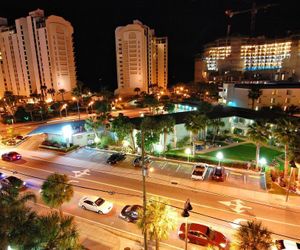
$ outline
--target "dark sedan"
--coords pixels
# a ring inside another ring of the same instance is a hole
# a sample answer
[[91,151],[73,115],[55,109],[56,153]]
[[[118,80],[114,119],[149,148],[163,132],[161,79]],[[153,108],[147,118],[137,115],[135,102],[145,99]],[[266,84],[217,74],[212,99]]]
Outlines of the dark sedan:
[[0,181],[1,188],[3,188],[3,189],[12,187],[17,189],[21,191],[22,190],[26,188],[26,182],[14,176],[8,176]]
[[15,152],[12,151],[12,152],[2,154],[2,160],[9,161],[16,161],[21,159],[22,157],[19,153]]
[[143,208],[139,205],[126,205],[122,210],[119,216],[120,218],[126,220],[124,221],[135,223],[138,219],[138,210]]
[[124,160],[126,157],[127,156],[123,153],[114,153],[107,159],[107,163],[111,165],[115,164],[120,161]]

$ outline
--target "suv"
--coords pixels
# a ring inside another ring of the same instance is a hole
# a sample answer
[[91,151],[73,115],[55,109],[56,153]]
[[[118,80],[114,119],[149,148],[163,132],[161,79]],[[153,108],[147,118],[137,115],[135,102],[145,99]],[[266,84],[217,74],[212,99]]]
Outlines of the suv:
[[221,182],[225,181],[225,175],[226,177],[225,169],[224,167],[218,166],[214,168],[212,174],[212,179],[218,181],[223,181]]
[[127,156],[123,153],[113,153],[107,160],[106,162],[111,165],[115,164],[119,161],[121,161],[125,159],[126,157]]
[[[133,162],[133,166],[136,167],[142,167],[142,156],[139,156],[135,158]],[[151,163],[150,157],[149,156],[145,156],[144,159],[144,163],[147,164]]]

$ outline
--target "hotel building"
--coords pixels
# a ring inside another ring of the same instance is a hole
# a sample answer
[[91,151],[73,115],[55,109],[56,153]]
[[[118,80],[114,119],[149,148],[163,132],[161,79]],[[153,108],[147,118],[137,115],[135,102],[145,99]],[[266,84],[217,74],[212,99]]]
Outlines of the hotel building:
[[14,26],[8,26],[6,18],[0,18],[0,97],[2,97],[5,91],[12,91],[14,95],[26,96],[28,97],[32,94],[41,94],[41,86],[46,86],[48,89],[53,88],[57,93],[59,89],[63,89],[69,93],[76,84],[76,76],[73,47],[73,29],[72,25],[61,17],[52,15],[45,18],[43,10],[38,9],[29,13],[29,16],[16,19]]
[[219,39],[205,46],[202,53],[196,56],[195,61],[195,82],[243,82],[241,81],[252,82],[279,81],[289,81],[298,82],[300,79],[300,36],[294,35],[289,37],[278,39],[268,39],[264,37],[251,38],[247,37],[234,37]]
[[148,27],[137,20],[134,20],[132,24],[124,26],[117,27],[115,31],[116,57],[117,70],[118,88],[114,93],[121,95],[131,95],[135,94],[134,89],[138,88],[142,91],[149,92],[149,88],[152,83],[166,90],[168,81],[168,41],[167,37],[156,37],[153,30]]

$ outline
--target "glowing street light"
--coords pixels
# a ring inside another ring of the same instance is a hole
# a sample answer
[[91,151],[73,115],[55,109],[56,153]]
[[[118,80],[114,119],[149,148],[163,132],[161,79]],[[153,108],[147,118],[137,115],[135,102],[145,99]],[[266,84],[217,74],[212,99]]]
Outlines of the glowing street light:
[[157,144],[159,145],[156,145],[156,151],[157,151],[159,155],[160,157],[160,155],[163,150],[163,146],[161,144]]
[[92,114],[93,112],[93,106],[92,106],[94,103],[94,101],[91,101],[88,105],[88,107],[91,107]]
[[223,153],[221,152],[217,152],[216,157],[218,160],[219,161],[218,165],[220,168],[220,163],[221,161],[224,157]]
[[70,147],[70,143],[72,138],[72,133],[73,133],[71,125],[64,125],[66,126],[62,127],[62,134],[66,141],[67,146],[68,148]]
[[261,158],[259,161],[259,162],[261,166],[263,170],[265,168],[263,167],[267,164],[267,160],[265,158]]
[[189,162],[189,158],[192,152],[190,148],[186,148],[185,151],[186,156],[187,155],[188,162]]

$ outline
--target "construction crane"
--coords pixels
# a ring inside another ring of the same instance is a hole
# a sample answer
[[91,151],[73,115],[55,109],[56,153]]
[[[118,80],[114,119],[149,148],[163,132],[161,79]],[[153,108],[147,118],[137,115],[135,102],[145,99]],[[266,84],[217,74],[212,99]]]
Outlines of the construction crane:
[[229,18],[229,20],[227,28],[227,38],[230,34],[231,28],[231,18],[236,15],[238,14],[251,13],[251,25],[250,27],[251,35],[254,35],[255,27],[255,21],[258,10],[263,10],[267,9],[271,7],[277,6],[279,4],[269,4],[258,6],[256,6],[256,2],[254,1],[253,1],[251,10],[249,9],[238,11],[226,10],[225,13]]

